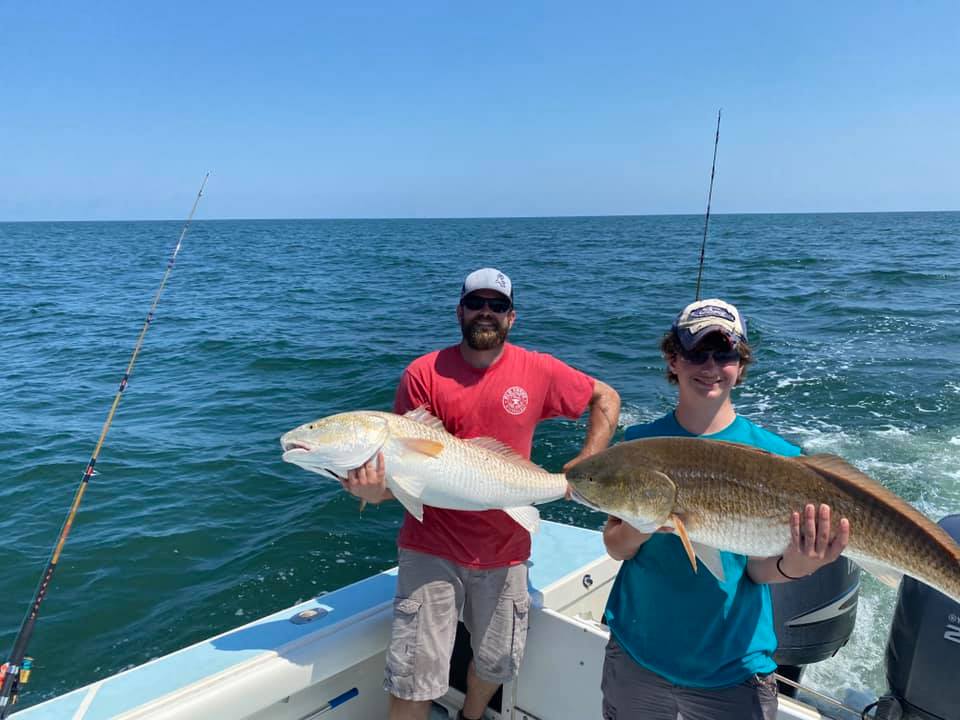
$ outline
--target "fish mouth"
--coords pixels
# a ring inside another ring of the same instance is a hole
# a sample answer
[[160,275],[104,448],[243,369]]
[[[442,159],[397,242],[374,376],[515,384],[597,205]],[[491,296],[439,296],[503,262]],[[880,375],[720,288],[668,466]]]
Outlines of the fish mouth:
[[594,510],[600,511],[602,509],[594,503],[589,500],[584,496],[574,487],[573,488],[571,494],[571,498],[575,501],[585,506]]
[[294,440],[287,440],[281,439],[281,446],[284,453],[285,454],[289,452],[300,451],[307,452],[311,451],[311,447],[305,443]]
[[283,461],[299,466],[307,470],[331,477],[342,482],[346,480],[345,476],[336,471],[326,467],[320,467],[311,462],[309,457],[313,451],[307,444],[294,442],[282,443],[284,450],[281,457]]
[[312,450],[310,446],[302,442],[294,440],[285,440],[281,439],[282,455],[282,460],[296,464],[298,457],[309,454]]
[[331,465],[331,458],[323,456],[316,447],[305,441],[281,437],[280,442],[282,451],[281,460],[296,465],[305,469],[343,482],[347,481],[346,468],[359,467],[373,460],[383,448],[383,443],[375,449],[370,456],[359,460],[342,458]]
[[299,448],[295,448],[285,452],[281,455],[281,459],[286,462],[301,465],[302,463],[297,461],[301,458],[309,454],[306,450]]

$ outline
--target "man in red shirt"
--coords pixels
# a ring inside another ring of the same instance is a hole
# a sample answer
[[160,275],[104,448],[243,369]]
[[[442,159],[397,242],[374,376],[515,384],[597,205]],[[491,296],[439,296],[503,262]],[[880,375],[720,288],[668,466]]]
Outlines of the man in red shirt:
[[[458,618],[461,612],[470,635],[474,657],[469,666],[466,698],[461,718],[478,719],[499,685],[515,677],[523,653],[529,603],[526,562],[530,554],[530,534],[501,510],[462,511],[425,507],[422,524],[407,513],[399,537],[399,573],[391,642],[387,656],[384,687],[391,695],[389,720],[426,720],[432,700],[445,695]],[[526,350],[505,341],[516,319],[511,280],[502,272],[488,267],[469,274],[462,285],[457,313],[463,337],[459,344],[417,358],[404,371],[396,394],[394,411],[401,414],[422,405],[439,418],[450,433],[461,438],[491,437],[501,441],[529,460],[535,427],[543,419],[560,416],[578,418],[589,408],[588,431],[581,451],[563,469],[606,448],[619,422],[620,399],[615,390],[549,355]],[[373,504],[393,497],[385,483],[384,457],[380,456],[348,474],[344,489]]]

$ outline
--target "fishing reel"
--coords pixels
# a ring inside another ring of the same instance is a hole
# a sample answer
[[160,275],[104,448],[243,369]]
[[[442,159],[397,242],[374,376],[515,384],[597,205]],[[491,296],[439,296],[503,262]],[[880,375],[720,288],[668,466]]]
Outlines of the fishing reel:
[[0,704],[0,717],[6,717],[7,709],[17,702],[20,687],[28,683],[32,669],[33,658],[25,657],[20,667],[11,669],[9,661],[0,665],[0,687],[4,692],[4,697],[0,698],[7,701]]

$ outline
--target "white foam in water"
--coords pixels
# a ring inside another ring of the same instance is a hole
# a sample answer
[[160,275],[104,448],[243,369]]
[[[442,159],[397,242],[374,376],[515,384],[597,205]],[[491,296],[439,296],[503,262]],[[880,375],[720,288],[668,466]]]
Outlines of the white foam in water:
[[800,385],[815,385],[819,380],[809,378],[797,377],[786,377],[776,381],[776,388],[779,390],[790,387]]
[[[889,415],[877,415],[888,419],[884,424],[861,430],[849,425],[839,425],[829,411],[817,417],[791,415],[778,425],[763,421],[767,413],[777,414],[784,410],[782,401],[750,384],[738,390],[737,405],[740,411],[802,446],[807,454],[828,453],[839,455],[880,483],[902,494],[905,488],[913,492],[907,499],[934,521],[948,514],[960,512],[960,432],[954,431],[945,434],[919,424],[909,427],[890,421]],[[832,658],[807,668],[802,683],[817,691],[838,699],[874,697],[885,692],[884,652],[892,621],[896,592],[864,572],[860,594],[856,626],[848,644]],[[655,419],[662,414],[649,407],[625,404],[621,414],[621,427]],[[765,381],[774,383],[778,390],[818,382],[794,373],[788,375],[771,372],[764,376]]]
[[619,420],[620,427],[625,428],[642,423],[650,422],[660,417],[663,413],[655,411],[645,407],[641,407],[633,406],[628,403],[624,403],[621,409]]
[[[802,438],[806,453],[829,452],[843,457],[883,485],[916,490],[918,497],[905,498],[933,520],[960,512],[960,445],[955,434],[944,444],[943,434],[925,429],[911,430],[892,425],[854,433],[849,431],[825,433],[799,427],[789,429]],[[836,656],[807,668],[802,683],[833,698],[842,698],[854,691],[856,696],[865,691],[877,695],[885,692],[884,654],[896,600],[896,591],[883,585],[864,572],[859,600],[856,626],[849,642]]]
[[[894,420],[890,413],[857,404],[866,417],[881,420],[861,429],[850,421],[843,397],[818,407],[817,414],[784,406],[782,392],[802,396],[807,385],[816,393],[818,384],[842,380],[841,356],[828,368],[796,367],[754,375],[748,383],[737,390],[736,403],[738,410],[757,422],[801,445],[807,454],[826,453],[837,454],[880,483],[898,493],[933,520],[960,511],[960,429],[938,428],[933,420],[922,422],[917,418],[920,410],[935,406],[926,399],[909,420]],[[836,699],[852,698],[858,709],[886,690],[884,655],[897,593],[864,572],[861,587],[856,625],[848,644],[832,658],[807,668],[802,684]],[[621,427],[655,419],[663,413],[647,405],[623,405]],[[951,383],[948,392],[960,395],[960,383]]]
[[896,438],[901,439],[914,437],[914,433],[905,429],[897,427],[889,424],[885,429],[882,429],[871,431],[876,435],[883,438]]
[[875,696],[885,691],[885,677],[883,667],[883,656],[886,640],[890,629],[896,592],[872,579],[864,577],[858,603],[856,625],[848,643],[831,658],[807,667],[801,683],[834,698],[842,698],[850,690],[865,692]]

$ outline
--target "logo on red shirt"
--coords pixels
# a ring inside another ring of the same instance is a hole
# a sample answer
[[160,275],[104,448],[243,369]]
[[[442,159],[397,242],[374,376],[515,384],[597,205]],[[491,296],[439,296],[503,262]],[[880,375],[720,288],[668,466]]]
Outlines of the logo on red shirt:
[[529,402],[529,398],[527,392],[521,386],[512,386],[505,391],[502,398],[502,403],[505,410],[512,415],[520,415],[526,410]]

